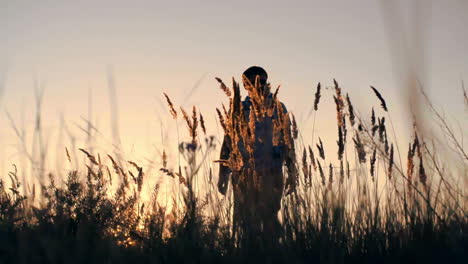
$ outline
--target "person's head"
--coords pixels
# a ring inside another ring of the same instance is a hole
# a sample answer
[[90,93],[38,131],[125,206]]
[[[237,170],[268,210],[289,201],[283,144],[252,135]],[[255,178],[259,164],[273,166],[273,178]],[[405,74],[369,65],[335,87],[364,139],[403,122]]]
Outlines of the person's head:
[[[253,85],[255,85],[255,81],[257,76],[259,76],[260,80],[260,84],[262,88],[263,87],[267,84],[268,75],[266,71],[262,68],[258,66],[253,66],[244,71],[243,76],[244,74],[247,78],[252,84]],[[246,86],[246,84],[244,81],[244,86]]]

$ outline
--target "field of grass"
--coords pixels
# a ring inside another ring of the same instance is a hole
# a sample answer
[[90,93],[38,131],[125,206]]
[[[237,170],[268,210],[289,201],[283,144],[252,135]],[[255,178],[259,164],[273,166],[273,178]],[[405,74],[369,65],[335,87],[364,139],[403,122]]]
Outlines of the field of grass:
[[[260,242],[248,243],[233,235],[233,200],[231,187],[226,196],[219,194],[217,187],[217,164],[208,159],[208,154],[219,151],[213,136],[207,135],[203,117],[194,106],[190,113],[178,108],[166,97],[173,118],[184,118],[189,132],[184,134],[185,128],[180,128],[179,160],[168,160],[165,151],[162,157],[160,173],[177,180],[170,210],[159,202],[160,186],[155,185],[150,201],[141,198],[142,187],[148,183],[146,169],[135,163],[116,156],[93,152],[78,146],[66,150],[67,162],[75,163],[75,152],[87,158],[87,165],[65,175],[48,174],[40,175],[41,188],[30,188],[25,194],[19,172],[23,169],[13,166],[8,181],[0,182],[0,263],[269,263],[461,263],[468,258],[468,232],[467,208],[468,152],[464,149],[463,134],[459,135],[431,103],[422,91],[420,95],[434,118],[432,122],[440,130],[432,136],[415,125],[411,144],[402,150],[391,118],[392,102],[388,102],[373,86],[368,92],[376,95],[376,107],[370,109],[370,121],[353,108],[351,97],[336,83],[326,91],[318,85],[315,95],[313,116],[320,114],[320,98],[332,95],[336,104],[337,126],[337,153],[326,150],[317,134],[309,145],[300,140],[300,134],[314,131],[298,131],[295,119],[291,114],[291,127],[297,173],[296,190],[283,198],[279,215],[281,226],[279,241],[273,245]],[[229,109],[218,110],[222,127],[228,126]],[[232,89],[221,83],[222,88],[234,102]],[[468,108],[468,100],[465,92],[464,101]]]

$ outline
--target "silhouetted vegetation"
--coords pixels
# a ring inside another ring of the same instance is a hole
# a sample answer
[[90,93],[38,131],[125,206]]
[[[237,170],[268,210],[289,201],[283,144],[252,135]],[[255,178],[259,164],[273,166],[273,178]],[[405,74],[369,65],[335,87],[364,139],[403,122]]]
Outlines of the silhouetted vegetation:
[[[203,115],[194,107],[189,115],[183,108],[178,109],[166,94],[172,118],[184,118],[188,128],[187,140],[179,143],[181,162],[168,160],[164,151],[160,173],[175,179],[179,192],[173,195],[173,204],[170,209],[158,203],[159,185],[154,186],[151,198],[148,202],[141,198],[142,187],[146,182],[145,168],[132,161],[125,162],[110,155],[105,157],[83,149],[77,154],[87,158],[87,165],[66,175],[48,175],[39,190],[31,189],[26,195],[18,178],[20,168],[12,167],[8,182],[0,181],[0,263],[235,263],[401,263],[456,263],[468,259],[468,232],[466,187],[468,158],[460,137],[456,135],[442,115],[427,101],[444,136],[442,141],[433,139],[415,126],[414,135],[407,149],[400,151],[389,113],[393,105],[374,87],[368,91],[375,93],[381,108],[372,109],[369,121],[352,106],[352,101],[335,80],[332,89],[323,89],[318,85],[313,102],[315,114],[328,91],[332,91],[337,113],[337,155],[326,149],[320,138],[309,144],[299,141],[296,121],[291,124],[294,137],[297,173],[296,190],[283,198],[280,214],[281,229],[278,243],[273,246],[259,243],[241,245],[239,237],[233,235],[233,201],[231,187],[225,197],[218,193],[215,174],[216,163],[208,159],[208,153],[217,150],[214,136],[207,135]],[[228,130],[229,109],[218,110],[221,126]],[[239,94],[219,80],[222,89],[231,100]],[[451,161],[438,149],[446,146],[451,147]],[[67,149],[68,163],[74,163],[73,159]]]

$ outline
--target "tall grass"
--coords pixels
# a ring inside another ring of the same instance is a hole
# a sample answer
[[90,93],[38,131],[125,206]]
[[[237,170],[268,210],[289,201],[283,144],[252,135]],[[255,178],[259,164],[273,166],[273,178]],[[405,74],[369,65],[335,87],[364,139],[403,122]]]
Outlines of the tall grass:
[[[215,138],[207,133],[204,117],[195,106],[190,113],[178,107],[165,95],[173,119],[182,118],[187,129],[185,134],[181,131],[178,153],[180,160],[169,160],[165,150],[162,155],[160,172],[176,181],[170,208],[160,203],[160,184],[154,185],[150,201],[144,200],[141,195],[143,186],[149,181],[145,168],[136,163],[114,155],[101,155],[75,145],[65,151],[72,170],[65,175],[41,172],[40,193],[22,191],[18,173],[25,168],[12,167],[9,184],[0,180],[0,261],[6,263],[123,263],[134,261],[151,263],[198,262],[298,262],[346,263],[411,262],[416,263],[460,262],[468,257],[466,174],[468,161],[462,140],[424,94],[426,101],[445,137],[437,139],[421,133],[416,125],[406,153],[397,151],[401,139],[396,134],[390,117],[393,104],[386,100],[377,88],[371,87],[369,92],[376,94],[376,102],[380,107],[372,108],[369,119],[353,106],[351,98],[335,80],[333,90],[322,89],[319,83],[314,100],[314,116],[319,113],[321,100],[332,97],[336,106],[337,136],[337,153],[331,153],[314,130],[311,145],[295,140],[308,131],[299,131],[294,116],[284,115],[282,124],[275,124],[274,128],[290,131],[292,137],[288,139],[295,170],[288,172],[294,176],[284,180],[295,186],[290,195],[284,195],[279,216],[280,223],[277,243],[269,246],[258,244],[253,248],[239,240],[246,237],[236,236],[235,197],[230,186],[225,197],[217,192],[217,165],[210,158],[218,150]],[[247,149],[256,147],[247,140],[255,141],[254,122],[246,123],[237,128],[232,122],[240,100],[239,87],[235,81],[230,89],[218,78],[224,92],[230,101],[232,111],[224,107],[218,113],[221,125],[235,143],[244,137]],[[251,118],[266,118],[274,106],[280,107],[276,90],[272,101],[259,94],[255,100]],[[241,160],[220,160],[234,169]],[[253,173],[252,183],[261,181],[264,176]],[[79,154],[87,160],[85,165],[78,167]],[[43,163],[44,153],[37,158],[30,157],[31,161]],[[236,159],[244,157],[240,148],[234,151]],[[456,156],[449,162],[444,148],[449,145],[450,157]],[[20,140],[24,134],[11,122]],[[39,202],[33,202],[36,196],[40,197]],[[64,184],[56,183],[63,178]]]

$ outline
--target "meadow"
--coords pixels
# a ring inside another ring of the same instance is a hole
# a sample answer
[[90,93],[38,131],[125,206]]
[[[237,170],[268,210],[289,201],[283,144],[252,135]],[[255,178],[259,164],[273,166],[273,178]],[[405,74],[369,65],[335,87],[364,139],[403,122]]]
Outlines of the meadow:
[[[209,158],[220,151],[215,139],[206,129],[205,119],[195,106],[188,110],[179,107],[165,94],[170,118],[184,120],[186,126],[178,128],[178,150],[165,150],[161,156],[159,173],[172,180],[174,187],[170,208],[160,202],[160,184],[152,185],[151,199],[143,199],[142,190],[150,176],[146,167],[114,154],[100,153],[74,144],[63,151],[67,163],[77,164],[77,159],[86,158],[86,164],[63,175],[51,172],[37,173],[38,185],[29,184],[19,176],[23,168],[13,165],[7,181],[0,181],[0,263],[289,263],[460,263],[468,258],[468,232],[467,208],[468,154],[463,141],[466,131],[459,133],[422,90],[417,88],[418,95],[432,117],[430,126],[439,130],[430,134],[419,118],[415,123],[409,145],[403,148],[391,118],[394,102],[388,102],[377,88],[369,87],[369,93],[375,95],[375,104],[364,111],[353,106],[351,95],[335,81],[332,87],[323,87],[319,84],[310,92],[314,131],[299,131],[294,114],[287,115],[291,149],[294,153],[297,171],[296,190],[283,198],[279,215],[281,226],[279,241],[273,246],[260,243],[246,244],[233,234],[233,198],[231,186],[225,196],[219,194],[217,186],[219,164]],[[324,98],[333,100],[336,106],[336,147],[327,149],[315,129],[321,124],[314,122]],[[218,108],[219,124],[228,134],[231,105]],[[233,105],[236,100],[236,82],[230,88],[219,79],[220,86]],[[303,142],[301,133],[312,133],[312,142]],[[44,163],[45,155],[38,155],[35,161],[40,166]],[[468,109],[468,98],[463,87],[463,100]],[[169,160],[168,151],[174,151],[176,158]],[[274,97],[281,97],[281,90],[276,90]],[[20,139],[22,133],[12,126]]]

